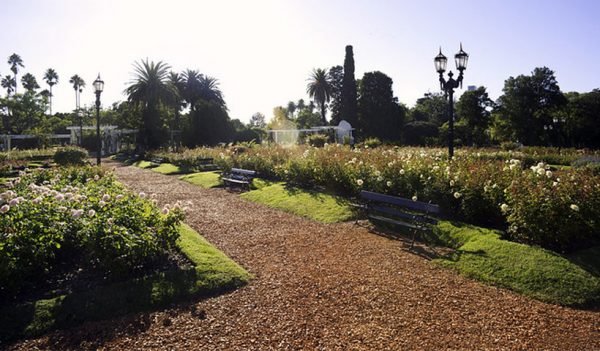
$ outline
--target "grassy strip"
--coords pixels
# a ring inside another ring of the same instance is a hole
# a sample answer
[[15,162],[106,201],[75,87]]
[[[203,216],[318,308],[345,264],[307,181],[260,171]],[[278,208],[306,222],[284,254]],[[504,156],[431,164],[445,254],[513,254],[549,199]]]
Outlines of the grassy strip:
[[178,245],[181,250],[194,264],[194,269],[163,272],[142,278],[101,287],[92,291],[79,292],[16,306],[5,306],[0,309],[0,341],[40,335],[52,329],[74,326],[84,321],[106,319],[125,314],[164,307],[181,300],[195,296],[211,295],[230,290],[243,285],[250,279],[250,275],[242,268],[205,240],[188,226],[182,225]]
[[[510,289],[527,296],[547,302],[561,305],[583,307],[596,306],[600,301],[600,278],[589,269],[584,269],[583,261],[597,267],[599,248],[575,256],[580,262],[571,257],[570,259],[540,248],[502,240],[497,232],[472,226],[446,222],[440,222],[436,231],[438,238],[446,245],[457,249],[455,254],[435,260],[442,265],[452,268],[469,277],[488,283]],[[595,262],[591,261],[592,256]]]
[[222,185],[222,181],[220,179],[220,173],[216,172],[201,172],[199,173],[194,173],[182,176],[179,179],[201,187],[206,189],[211,188],[218,187]]
[[158,166],[152,162],[141,160],[143,161],[136,161],[131,165],[144,169],[150,169],[153,171],[163,174],[167,175],[184,174],[191,172],[187,169],[168,163],[162,163]]
[[284,183],[277,182],[273,183],[263,183],[259,180],[254,180],[256,189],[242,194],[242,198],[255,202],[261,203],[271,207],[283,210],[294,214],[321,222],[328,223],[333,223],[345,221],[352,219],[354,214],[351,207],[346,199],[340,197],[302,189],[298,188],[287,188]]

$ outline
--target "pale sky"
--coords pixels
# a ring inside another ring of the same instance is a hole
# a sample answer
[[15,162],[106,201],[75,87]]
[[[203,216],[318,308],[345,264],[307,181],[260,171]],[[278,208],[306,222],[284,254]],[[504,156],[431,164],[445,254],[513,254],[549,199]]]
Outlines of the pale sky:
[[[270,119],[273,107],[303,98],[307,101],[306,89],[307,79],[312,69],[343,65],[345,45],[353,45],[357,80],[366,72],[380,70],[394,80],[394,95],[410,107],[425,93],[439,91],[439,84],[433,61],[440,45],[444,54],[451,59],[458,50],[460,41],[470,57],[464,80],[464,85],[485,85],[494,100],[500,95],[505,78],[530,73],[536,67],[546,66],[553,70],[563,91],[586,92],[600,87],[600,19],[600,0],[510,0],[506,1],[464,0],[451,1],[321,0],[176,0],[164,1],[142,0],[0,0],[0,75],[12,74],[6,61],[12,53],[20,54],[26,66],[18,74],[33,73],[44,89],[43,74],[47,68],[54,68],[59,75],[59,84],[54,87],[53,112],[69,112],[75,108],[75,95],[68,78],[77,73],[88,83],[81,98],[82,105],[92,105],[94,100],[92,83],[99,72],[106,84],[102,97],[103,107],[126,99],[123,91],[131,80],[134,62],[145,58],[168,63],[175,72],[193,68],[218,79],[232,118],[247,122],[255,112],[262,112]],[[447,67],[455,69],[452,59]],[[19,81],[19,92],[24,91]]]

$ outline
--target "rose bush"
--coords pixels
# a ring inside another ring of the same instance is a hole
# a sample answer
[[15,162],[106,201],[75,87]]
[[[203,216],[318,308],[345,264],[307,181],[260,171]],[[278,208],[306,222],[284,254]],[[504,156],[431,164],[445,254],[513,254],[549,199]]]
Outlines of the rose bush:
[[38,170],[24,174],[10,182],[7,190],[0,194],[0,291],[0,295],[17,294],[27,281],[41,281],[61,263],[73,261],[85,262],[93,269],[101,271],[106,276],[118,278],[147,263],[157,260],[174,247],[178,234],[177,224],[183,219],[183,210],[181,205],[165,207],[162,211],[156,207],[153,200],[129,193],[107,173],[96,167],[73,167],[64,169]]
[[[445,149],[424,148],[372,147],[366,144],[356,148],[333,144],[317,148],[304,145],[291,147],[257,145],[245,148],[244,152],[236,152],[233,147],[187,150],[188,155],[214,157],[217,164],[225,170],[235,167],[257,170],[262,177],[277,178],[306,187],[321,187],[345,196],[356,196],[360,190],[369,190],[439,204],[447,217],[496,228],[505,229],[510,239],[534,244],[560,251],[566,251],[599,242],[600,207],[598,203],[600,196],[599,177],[590,170],[552,167],[540,161],[547,160],[563,164],[582,157],[583,151],[568,149],[523,148],[511,151],[488,149],[458,149],[452,162],[448,162]],[[572,210],[571,205],[577,206],[578,210]]]

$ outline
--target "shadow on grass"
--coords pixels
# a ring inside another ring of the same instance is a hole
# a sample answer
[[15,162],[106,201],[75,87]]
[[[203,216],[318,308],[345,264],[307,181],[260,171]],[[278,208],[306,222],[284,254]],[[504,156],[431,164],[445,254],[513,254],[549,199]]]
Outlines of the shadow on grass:
[[[62,329],[81,324],[86,321],[102,320],[133,313],[164,308],[193,298],[210,297],[230,291],[247,283],[250,277],[246,271],[214,247],[184,223],[181,227],[178,245],[182,252],[193,264],[195,268],[169,270],[130,280],[102,286],[94,289],[16,305],[0,305],[0,348],[6,342],[25,337],[35,337],[53,329]],[[107,322],[109,326],[103,333],[109,338],[113,325]],[[122,332],[115,328],[114,332]]]
[[[198,274],[195,269],[164,272],[131,281],[108,285],[89,291],[13,306],[6,306],[0,309],[0,340],[4,342],[14,340],[21,337],[33,337],[38,336],[52,329],[63,329],[81,324],[86,321],[103,320],[123,315],[154,309],[161,309],[192,298],[200,298],[210,297],[230,291],[242,285],[244,282],[233,280],[224,285],[202,286],[197,284]],[[140,325],[147,325],[147,323],[136,323]],[[111,335],[103,335],[104,339]]]

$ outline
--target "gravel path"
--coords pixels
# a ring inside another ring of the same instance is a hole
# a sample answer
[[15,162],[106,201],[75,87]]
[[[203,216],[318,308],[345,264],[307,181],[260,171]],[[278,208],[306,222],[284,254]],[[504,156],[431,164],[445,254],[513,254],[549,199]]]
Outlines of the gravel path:
[[535,301],[505,290],[483,285],[436,266],[420,255],[405,250],[402,242],[381,237],[351,223],[329,225],[317,223],[246,201],[222,189],[202,189],[154,172],[113,164],[118,178],[133,190],[157,194],[160,203],[172,203],[178,200],[193,201],[193,206],[185,221],[255,276],[250,284],[229,294],[176,306],[163,311],[131,315],[110,321],[92,322],[70,330],[54,332],[43,337],[13,345],[14,349],[52,349],[279,350],[589,350],[600,350],[600,313],[564,308]]

